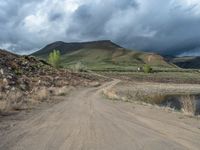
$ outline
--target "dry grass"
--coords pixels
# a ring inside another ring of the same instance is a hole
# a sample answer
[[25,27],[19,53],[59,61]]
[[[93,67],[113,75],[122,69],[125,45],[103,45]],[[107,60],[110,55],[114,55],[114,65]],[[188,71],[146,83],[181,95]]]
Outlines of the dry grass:
[[103,90],[103,94],[109,99],[113,100],[117,100],[120,99],[120,98],[115,90],[111,89],[107,90]]
[[142,94],[144,95],[140,94],[142,95],[138,95],[137,94],[136,99],[147,103],[160,105],[160,104],[164,102],[167,96],[168,95],[166,95],[159,93],[153,93],[149,94]]
[[63,86],[65,87],[58,88],[52,87],[48,89],[49,93],[54,96],[66,96],[68,93],[69,95],[69,92],[75,88],[71,87]]
[[37,89],[34,89],[34,91],[31,97],[33,97],[31,98],[37,101],[43,101],[48,99],[50,94],[48,89],[45,87],[41,87]]
[[6,101],[0,101],[0,112],[4,111],[6,109],[7,103]]
[[54,88],[38,87],[40,88],[35,88],[32,92],[28,93],[25,93],[21,91],[11,91],[7,93],[0,93],[0,112],[7,112],[11,110],[20,110],[29,109],[38,104],[45,101],[45,102],[49,102],[49,100],[54,100],[54,99],[50,97],[55,96],[65,96],[74,88],[72,87],[68,87]]
[[[198,85],[186,84],[176,84],[154,83],[147,83],[149,82],[144,83],[132,82],[131,84],[126,82],[125,83],[121,83],[117,85],[114,87],[112,93],[110,93],[106,93],[108,98],[111,97],[111,99],[113,99],[112,97],[116,98],[117,96],[118,100],[122,100],[127,99],[124,101],[135,102],[150,104],[161,106],[164,108],[170,108],[177,111],[181,111],[187,114],[198,115],[196,114],[200,112],[200,104],[198,109],[197,104],[197,102],[198,96],[200,92],[200,86]],[[113,93],[115,93],[113,97]]]
[[71,66],[70,68],[72,72],[76,73],[83,72],[87,72],[88,68],[87,70],[87,67],[80,62],[77,62],[77,63]]
[[23,101],[24,101],[24,97],[22,93],[18,91],[12,91],[8,93],[3,93],[5,94],[1,93],[0,96],[0,110],[1,112],[5,112],[11,110],[17,110],[22,108],[20,107]]
[[182,96],[180,97],[180,101],[182,109],[183,112],[187,114],[195,115],[197,111],[196,109],[197,109],[196,103],[196,99],[195,96],[192,96],[188,95],[186,96]]

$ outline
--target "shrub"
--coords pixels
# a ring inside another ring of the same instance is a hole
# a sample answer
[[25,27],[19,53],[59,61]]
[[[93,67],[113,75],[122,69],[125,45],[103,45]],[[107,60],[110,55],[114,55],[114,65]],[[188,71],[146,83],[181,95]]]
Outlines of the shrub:
[[146,64],[145,66],[144,64],[143,71],[146,73],[152,73],[153,71],[152,67],[151,66]]
[[1,93],[0,96],[0,112],[5,112],[11,110],[18,110],[22,109],[22,103],[25,101],[24,96],[20,91],[11,91],[7,93]]
[[195,96],[192,96],[188,95],[186,96],[182,96],[180,101],[183,112],[194,115],[195,114],[197,110],[195,109],[197,108],[195,100]]
[[45,87],[40,87],[40,88],[34,91],[33,95],[31,95],[31,99],[32,98],[37,101],[43,101],[49,99],[49,96],[50,94],[47,88]]
[[77,63],[72,66],[71,65],[71,70],[74,72],[86,72],[87,70],[87,69],[81,62],[77,62]]
[[60,66],[60,61],[61,57],[60,52],[59,50],[52,50],[54,51],[50,53],[48,58],[48,62],[53,66],[57,68],[61,67]]

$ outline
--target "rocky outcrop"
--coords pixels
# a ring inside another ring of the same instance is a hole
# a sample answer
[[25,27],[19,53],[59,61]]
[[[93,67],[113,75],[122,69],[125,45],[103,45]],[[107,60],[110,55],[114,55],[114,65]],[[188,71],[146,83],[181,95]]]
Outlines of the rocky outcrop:
[[91,80],[89,79],[84,77],[66,70],[58,70],[54,68],[50,65],[44,61],[31,56],[19,56],[3,50],[0,50],[0,89],[2,92],[5,91],[14,90],[15,88],[19,89],[23,91],[30,91],[36,86],[45,86],[52,87],[57,86],[59,87],[67,85],[71,85],[75,86],[78,85],[85,84]]
[[[14,109],[22,109],[26,108],[31,103],[41,101],[46,101],[50,98],[52,94],[57,93],[57,95],[63,95],[68,88],[78,86],[97,86],[96,80],[99,81],[95,76],[87,74],[74,73],[64,69],[56,69],[44,61],[31,56],[21,56],[8,52],[4,50],[0,50],[0,112],[9,110]],[[90,83],[94,84],[95,81],[96,85],[91,85]]]

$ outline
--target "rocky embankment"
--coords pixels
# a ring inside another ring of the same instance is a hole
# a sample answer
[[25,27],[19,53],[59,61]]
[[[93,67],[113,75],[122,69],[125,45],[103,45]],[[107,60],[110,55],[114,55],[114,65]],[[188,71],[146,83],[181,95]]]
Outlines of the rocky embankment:
[[43,100],[51,93],[56,92],[51,89],[73,86],[86,86],[91,84],[91,82],[95,82],[96,78],[92,76],[88,75],[82,75],[65,70],[58,70],[54,68],[50,65],[44,61],[31,56],[21,56],[8,52],[4,50],[0,50],[0,111],[9,109],[13,109],[14,105],[18,108],[23,102],[27,103],[32,99],[39,99]]

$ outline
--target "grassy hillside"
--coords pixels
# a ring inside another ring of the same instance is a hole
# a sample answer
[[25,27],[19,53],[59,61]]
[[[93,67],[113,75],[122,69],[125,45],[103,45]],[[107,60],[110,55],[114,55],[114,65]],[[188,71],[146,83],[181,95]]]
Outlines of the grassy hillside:
[[61,65],[64,67],[68,67],[72,66],[77,63],[80,62],[85,66],[89,68],[94,70],[103,69],[134,69],[145,64],[148,64],[155,67],[159,67],[172,68],[176,66],[166,62],[162,56],[152,53],[148,53],[131,50],[130,50],[123,48],[116,44],[111,42],[112,41],[96,41],[94,42],[76,43],[72,43],[56,42],[49,45],[48,45],[39,51],[35,53],[32,55],[37,56],[42,58],[47,59],[49,53],[54,49],[60,50],[62,57],[62,61]]
[[120,46],[116,44],[111,42],[112,41],[103,40],[105,41],[101,41],[85,42],[81,42],[67,43],[60,41],[55,42],[50,44],[46,46],[40,50],[32,54],[32,55],[41,57],[47,57],[50,52],[52,52],[53,49],[56,49],[60,51],[62,55],[63,54],[64,54],[76,51],[84,48],[93,49],[99,49],[97,48],[104,49],[110,49],[121,48]]

